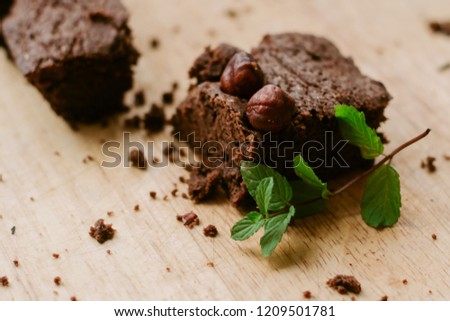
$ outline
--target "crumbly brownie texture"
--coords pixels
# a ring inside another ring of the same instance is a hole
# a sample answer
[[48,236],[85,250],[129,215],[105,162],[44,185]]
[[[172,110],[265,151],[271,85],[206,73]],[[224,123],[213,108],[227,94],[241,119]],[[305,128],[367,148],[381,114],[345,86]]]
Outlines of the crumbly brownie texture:
[[113,238],[116,231],[112,226],[112,224],[105,224],[103,219],[98,219],[100,220],[97,220],[93,227],[90,227],[89,235],[96,240],[101,244]]
[[139,54],[133,46],[131,32],[127,25],[128,13],[119,0],[74,1],[70,0],[16,0],[8,17],[4,20],[3,29],[5,40],[19,69],[50,103],[55,112],[70,122],[94,122],[113,113],[125,110],[123,103],[123,95],[132,85],[132,67],[137,61]]
[[[385,120],[383,112],[391,97],[381,82],[373,80],[361,74],[351,58],[343,57],[338,50],[330,41],[316,36],[292,33],[265,36],[261,42],[251,53],[263,72],[265,83],[278,86],[295,100],[295,111],[290,125],[278,132],[271,134],[271,144],[268,136],[252,127],[249,123],[246,114],[247,100],[226,94],[220,90],[220,75],[230,58],[239,50],[234,47],[222,44],[215,49],[208,48],[195,62],[189,73],[191,77],[197,79],[197,84],[191,87],[187,97],[179,106],[172,120],[176,132],[180,132],[182,139],[194,144],[194,139],[202,143],[213,141],[220,145],[225,155],[220,154],[224,161],[221,169],[213,169],[223,173],[221,185],[225,187],[234,205],[238,205],[247,198],[238,168],[242,159],[257,159],[265,155],[264,163],[275,167],[285,175],[293,176],[293,171],[286,168],[286,162],[292,161],[294,150],[298,152],[306,142],[316,141],[326,148],[322,150],[309,150],[308,159],[320,159],[329,164],[333,156],[330,152],[330,145],[336,144],[341,139],[334,114],[334,106],[339,103],[352,105],[365,113],[367,122],[371,127],[376,128]],[[372,162],[362,159],[357,148],[348,144],[339,152],[351,169],[371,166]],[[203,184],[206,188],[200,189],[199,174],[208,175],[211,170],[201,169],[192,172],[191,185],[191,197],[195,200],[199,200],[212,191],[211,184]],[[329,179],[343,173],[345,169],[332,162],[333,166],[322,166],[317,168],[318,175],[324,179]],[[294,142],[294,149],[283,147],[271,148],[275,144],[283,141]],[[333,133],[333,143],[324,144],[327,130]],[[276,162],[268,162],[269,158]]]
[[436,33],[440,33],[450,36],[450,21],[434,21],[429,23],[429,26],[432,31]]
[[351,292],[357,294],[361,293],[361,285],[360,283],[354,276],[342,275],[339,274],[332,278],[327,281],[327,285],[334,288],[341,294],[346,294],[347,292]]
[[12,4],[13,0],[2,0],[0,3],[0,46],[4,46],[4,41],[2,33],[2,22],[3,18],[7,15]]

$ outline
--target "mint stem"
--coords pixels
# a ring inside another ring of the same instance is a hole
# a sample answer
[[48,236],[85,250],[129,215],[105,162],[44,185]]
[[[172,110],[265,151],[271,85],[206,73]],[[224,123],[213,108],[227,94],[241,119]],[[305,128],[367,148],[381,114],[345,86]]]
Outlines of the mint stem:
[[391,160],[397,154],[404,149],[420,140],[425,137],[430,133],[431,129],[427,129],[426,131],[397,147],[393,152],[386,156],[379,162],[368,170],[357,176],[353,179],[348,182],[344,185],[333,192],[331,192],[331,196],[334,196],[344,191],[351,186],[363,178],[375,171],[385,163]]

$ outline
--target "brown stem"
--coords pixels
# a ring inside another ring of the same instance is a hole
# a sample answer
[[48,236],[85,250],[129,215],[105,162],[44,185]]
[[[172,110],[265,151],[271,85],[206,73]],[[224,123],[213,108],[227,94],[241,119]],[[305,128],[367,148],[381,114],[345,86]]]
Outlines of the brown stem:
[[385,163],[391,160],[394,156],[407,147],[427,136],[431,130],[427,129],[426,131],[399,146],[395,150],[385,157],[379,162],[368,170],[351,180],[341,187],[335,191],[331,193],[331,196],[337,195],[345,190],[354,184],[361,179],[372,173],[380,167]]

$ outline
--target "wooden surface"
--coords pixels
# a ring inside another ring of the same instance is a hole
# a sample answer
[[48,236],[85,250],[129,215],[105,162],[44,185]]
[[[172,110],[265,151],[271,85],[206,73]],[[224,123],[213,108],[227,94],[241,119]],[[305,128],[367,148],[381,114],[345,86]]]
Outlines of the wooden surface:
[[[148,102],[157,102],[174,80],[181,84],[175,99],[182,100],[188,86],[187,71],[192,61],[206,45],[226,41],[246,49],[256,45],[264,34],[270,32],[297,31],[325,36],[334,42],[345,55],[350,55],[365,73],[383,82],[394,97],[387,111],[388,121],[381,127],[390,140],[387,151],[429,127],[433,130],[429,137],[398,155],[393,163],[401,175],[403,204],[400,221],[394,228],[378,231],[365,225],[359,215],[360,184],[330,202],[328,212],[299,221],[291,228],[271,258],[261,258],[258,237],[239,243],[229,237],[229,229],[244,213],[232,208],[222,196],[200,206],[169,194],[180,175],[187,176],[186,172],[173,166],[142,171],[132,168],[103,169],[100,139],[120,140],[123,130],[121,118],[112,120],[109,127],[91,126],[76,132],[52,112],[47,103],[24,79],[2,50],[0,54],[0,172],[4,180],[0,185],[0,276],[7,275],[10,281],[10,287],[0,287],[0,300],[68,300],[72,295],[81,300],[201,299],[260,300],[302,300],[302,291],[309,290],[317,300],[349,300],[351,296],[342,296],[325,285],[327,279],[339,273],[355,275],[361,282],[363,290],[357,300],[377,300],[385,294],[392,300],[450,300],[449,269],[450,162],[444,160],[443,154],[450,154],[450,70],[439,72],[439,67],[450,60],[450,37],[431,34],[426,24],[431,19],[450,19],[450,1],[358,1],[174,1],[123,0],[131,12],[131,24],[141,56],[136,72],[135,87],[145,89]],[[117,229],[116,237],[102,246],[88,236],[89,227],[99,218],[104,218]],[[188,231],[174,216],[191,210],[199,214],[202,225]],[[148,136],[143,132],[134,132],[131,137],[142,142],[153,140],[158,143],[170,139],[170,127],[162,134]],[[420,161],[429,155],[436,156],[437,173],[431,174],[420,168]],[[201,229],[208,224],[216,224],[220,235],[214,239],[204,237]],[[148,43],[153,36],[160,39],[160,49],[151,50]],[[96,160],[83,165],[82,159],[91,154]],[[62,285],[58,287],[52,282],[55,276],[61,276]],[[148,193],[157,190],[159,200],[151,200]],[[140,204],[140,212],[133,211],[134,204]],[[60,253],[60,259],[54,259],[51,253]],[[12,263],[17,259],[21,263],[17,269]],[[181,194],[187,187],[178,183]],[[109,211],[115,212],[110,218],[105,214]],[[431,240],[434,232],[438,240]],[[168,201],[161,200],[167,193]]]

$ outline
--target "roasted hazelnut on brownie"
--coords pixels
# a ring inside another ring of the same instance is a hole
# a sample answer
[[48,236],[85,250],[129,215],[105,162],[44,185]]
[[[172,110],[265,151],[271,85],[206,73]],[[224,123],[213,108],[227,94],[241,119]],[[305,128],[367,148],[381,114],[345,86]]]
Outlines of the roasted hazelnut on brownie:
[[220,83],[220,88],[225,93],[247,99],[251,97],[254,93],[262,87],[264,83],[264,76],[260,67],[251,55],[243,51],[237,53],[230,59],[221,76]]
[[256,129],[265,132],[278,132],[285,128],[290,124],[295,107],[295,101],[279,87],[271,84],[266,85],[253,95],[250,99],[247,106],[246,114],[251,125]]

